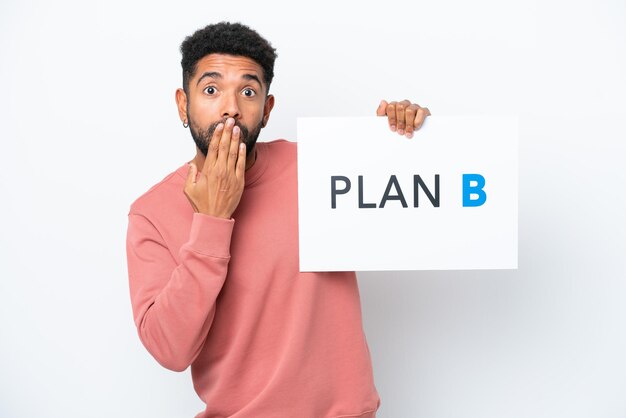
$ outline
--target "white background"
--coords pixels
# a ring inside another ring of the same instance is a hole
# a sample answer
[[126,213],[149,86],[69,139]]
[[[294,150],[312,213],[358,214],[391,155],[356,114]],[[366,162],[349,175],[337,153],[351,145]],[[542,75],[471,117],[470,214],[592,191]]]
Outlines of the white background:
[[194,155],[193,142],[178,120],[173,92],[181,83],[178,47],[184,37],[205,24],[225,19],[244,21],[272,41],[279,53],[273,90],[278,102],[262,138],[295,138],[296,116],[372,116],[380,99],[411,99],[441,114],[484,113],[520,114],[519,271],[359,273],[365,325],[382,402],[379,417],[469,418],[534,417],[625,417],[626,409],[626,326],[624,157],[626,77],[626,7],[622,1],[455,1],[337,2],[171,2],[91,1],[58,2],[4,0],[0,6],[0,298],[0,417],[190,417],[202,409],[187,372],[178,374],[161,368],[140,344],[133,324],[128,291],[124,243],[129,203],[150,186]]

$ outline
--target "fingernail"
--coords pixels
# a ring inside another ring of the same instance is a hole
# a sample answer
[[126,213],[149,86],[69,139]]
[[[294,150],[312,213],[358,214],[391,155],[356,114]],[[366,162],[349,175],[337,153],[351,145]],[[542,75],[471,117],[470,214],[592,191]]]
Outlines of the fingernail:
[[218,129],[218,130],[223,128],[224,126],[224,124],[220,122],[217,126],[216,129]]
[[395,125],[391,125],[391,130],[395,132],[396,130],[396,126]]
[[411,138],[413,137],[413,133],[411,132],[410,132],[406,134],[407,138]]
[[227,126],[229,127],[233,126],[234,122],[234,119],[232,118],[228,118],[226,124],[227,122]]
[[237,126],[236,125],[233,129],[233,133],[234,135],[238,135],[240,131],[240,128]]
[[244,149],[246,147],[245,143],[241,142],[239,146],[241,148],[239,149]]
[[400,135],[404,135],[404,130],[403,129],[399,129],[398,132]]

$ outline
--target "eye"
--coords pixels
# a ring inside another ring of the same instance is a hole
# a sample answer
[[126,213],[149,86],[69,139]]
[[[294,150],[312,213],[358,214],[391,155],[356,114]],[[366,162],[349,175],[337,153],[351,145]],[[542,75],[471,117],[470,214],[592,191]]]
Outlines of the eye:
[[253,89],[249,88],[245,88],[242,92],[246,97],[253,97],[257,94],[256,93]]
[[209,86],[205,88],[204,91],[206,94],[213,95],[217,92],[216,88],[213,86]]

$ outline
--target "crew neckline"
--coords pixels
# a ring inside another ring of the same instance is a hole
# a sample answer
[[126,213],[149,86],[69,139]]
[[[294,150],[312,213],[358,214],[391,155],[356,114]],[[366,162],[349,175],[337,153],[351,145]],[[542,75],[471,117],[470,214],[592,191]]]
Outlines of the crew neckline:
[[[263,142],[257,142],[255,146],[256,150],[256,160],[252,167],[245,171],[245,188],[253,187],[261,177],[265,171],[269,163],[269,160],[267,154],[267,143]],[[189,161],[181,166],[176,172],[185,180],[187,177]]]

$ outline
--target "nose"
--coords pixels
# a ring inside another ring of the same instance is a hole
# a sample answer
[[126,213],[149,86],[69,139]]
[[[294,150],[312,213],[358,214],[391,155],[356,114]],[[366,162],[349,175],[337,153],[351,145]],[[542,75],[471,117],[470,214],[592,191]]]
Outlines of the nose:
[[238,104],[238,99],[236,94],[223,94],[222,111],[222,117],[225,119],[229,117],[236,119],[240,119],[240,110]]

